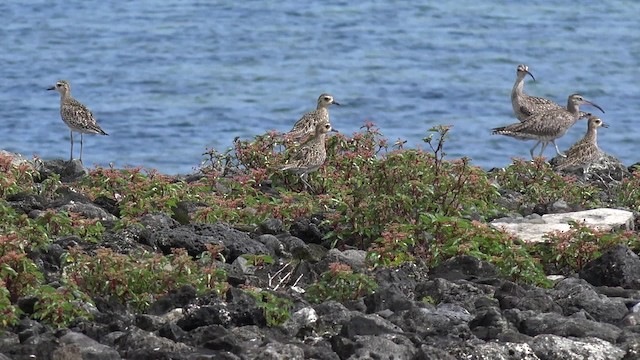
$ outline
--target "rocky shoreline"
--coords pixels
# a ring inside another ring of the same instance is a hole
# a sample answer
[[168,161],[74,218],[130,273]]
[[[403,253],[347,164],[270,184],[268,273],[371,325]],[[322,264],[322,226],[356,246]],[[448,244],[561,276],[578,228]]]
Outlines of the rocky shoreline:
[[[220,245],[223,257],[215,264],[225,270],[229,287],[222,295],[212,292],[200,296],[193,287],[184,286],[155,301],[143,312],[136,312],[109,298],[93,298],[94,306],[83,304],[92,315],[91,319],[78,319],[65,328],[56,329],[25,316],[0,334],[0,360],[52,359],[190,359],[506,359],[640,359],[640,258],[626,246],[613,247],[572,276],[555,277],[551,288],[515,283],[503,277],[494,265],[467,255],[454,256],[432,270],[418,263],[407,263],[399,267],[370,269],[365,262],[365,250],[331,248],[322,242],[327,231],[317,217],[299,219],[286,229],[281,220],[269,219],[254,229],[239,229],[222,222],[207,224],[188,221],[161,212],[145,215],[136,227],[109,227],[110,222],[118,217],[118,209],[104,200],[92,200],[80,193],[68,191],[52,202],[34,195],[15,195],[7,198],[9,206],[31,217],[46,209],[63,210],[102,220],[107,230],[98,244],[76,236],[57,237],[45,250],[31,253],[30,257],[43,271],[48,282],[58,285],[63,265],[62,254],[76,245],[89,252],[102,246],[122,254],[135,254],[137,250],[149,250],[166,254],[179,247],[193,257],[205,251],[207,244]],[[318,283],[322,274],[335,268],[337,263],[346,265],[356,273],[366,273],[379,285],[374,292],[353,300],[312,303],[302,294],[310,285]],[[280,325],[272,326],[263,302],[247,293],[246,288],[276,293],[286,299],[291,316]],[[40,172],[44,178],[57,173],[63,182],[81,178],[87,171],[77,163],[44,162]],[[35,297],[26,296],[16,302],[25,315],[34,314]],[[260,263],[247,254],[274,260]]]

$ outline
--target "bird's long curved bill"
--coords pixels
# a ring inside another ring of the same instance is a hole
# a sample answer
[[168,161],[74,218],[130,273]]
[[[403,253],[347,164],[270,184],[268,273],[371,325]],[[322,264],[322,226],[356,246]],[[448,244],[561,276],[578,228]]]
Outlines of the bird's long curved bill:
[[591,105],[595,107],[601,111],[601,112],[605,113],[605,112],[601,107],[594,103],[589,101],[586,101],[586,103]]
[[532,76],[532,78],[535,82],[536,80],[532,73],[528,71],[525,72],[528,74],[531,78]]

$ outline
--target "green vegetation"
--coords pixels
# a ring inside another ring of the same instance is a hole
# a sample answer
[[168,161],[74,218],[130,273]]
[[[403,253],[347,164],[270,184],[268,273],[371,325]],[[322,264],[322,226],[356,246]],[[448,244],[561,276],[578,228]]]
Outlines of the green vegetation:
[[372,278],[367,275],[359,273],[354,273],[348,265],[339,263],[332,263],[329,270],[321,274],[319,280],[308,288],[306,294],[307,300],[314,303],[319,303],[328,300],[333,300],[341,302],[358,299],[373,292],[378,286]]
[[281,297],[272,292],[264,290],[248,290],[249,293],[256,299],[258,307],[262,308],[266,321],[266,325],[270,327],[282,325],[290,318],[290,311],[293,306],[293,303],[289,298]]
[[[422,148],[404,149],[401,140],[391,145],[372,123],[368,123],[351,137],[340,134],[330,137],[327,144],[328,160],[322,168],[308,177],[316,193],[305,192],[295,174],[277,170],[287,153],[273,132],[258,136],[251,141],[235,141],[232,148],[222,153],[210,150],[201,170],[202,178],[190,182],[139,168],[94,168],[88,175],[71,184],[63,184],[56,175],[43,179],[28,163],[14,164],[10,156],[0,156],[0,276],[0,329],[15,324],[21,314],[15,303],[20,297],[32,295],[38,299],[32,316],[56,326],[66,326],[79,317],[88,317],[86,304],[98,296],[116,300],[133,310],[143,310],[159,297],[183,285],[192,285],[200,294],[211,291],[222,293],[227,290],[226,275],[216,264],[222,249],[212,247],[195,258],[178,248],[168,255],[140,250],[125,254],[99,247],[105,235],[139,225],[142,216],[162,211],[185,222],[213,223],[221,221],[242,229],[253,229],[268,218],[281,219],[287,228],[296,219],[322,214],[327,243],[366,250],[368,268],[395,267],[407,262],[418,262],[433,267],[456,255],[468,254],[492,263],[508,278],[525,283],[546,284],[545,269],[567,273],[577,271],[608,248],[620,242],[638,249],[638,236],[633,233],[600,233],[575,223],[572,232],[548,235],[549,244],[531,246],[486,225],[486,221],[505,212],[497,205],[501,189],[520,193],[523,203],[546,204],[562,199],[573,206],[594,207],[600,205],[601,189],[558,174],[540,158],[532,162],[516,159],[505,170],[488,174],[465,158],[448,160],[445,151],[451,127],[439,126],[427,131]],[[37,196],[49,203],[66,191],[75,191],[92,199],[107,199],[115,204],[116,221],[103,222],[78,213],[48,209],[25,215],[9,204],[14,196]],[[355,273],[345,265],[333,264],[306,292],[307,300],[317,302],[332,299],[339,301],[355,300],[374,291],[377,285],[367,273]],[[45,251],[57,240],[69,236],[81,238],[81,246],[64,250],[57,289],[46,283],[44,272],[32,259],[32,254]],[[270,327],[287,321],[293,303],[275,292],[259,291],[254,294]],[[640,210],[640,175],[636,174],[610,190],[620,206]],[[265,268],[275,262],[270,256],[246,254],[249,265]],[[181,202],[199,204],[191,214],[179,209]]]

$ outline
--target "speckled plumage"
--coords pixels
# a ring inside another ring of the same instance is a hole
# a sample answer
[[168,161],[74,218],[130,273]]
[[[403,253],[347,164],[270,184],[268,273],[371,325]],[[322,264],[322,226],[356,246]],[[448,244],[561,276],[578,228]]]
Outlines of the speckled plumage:
[[91,134],[108,135],[97,123],[91,111],[84,105],[71,96],[71,91],[70,84],[64,80],[60,80],[52,87],[47,90],[57,90],[60,94],[60,112],[62,120],[70,128],[71,142],[71,152],[70,161],[73,160],[73,131],[81,133],[81,140],[80,161],[82,161],[83,137],[83,133]]
[[538,140],[536,144],[529,150],[533,159],[533,153],[537,146],[542,143],[542,147],[540,153],[540,157],[549,143],[553,143],[558,155],[564,156],[559,150],[555,140],[563,136],[566,132],[580,117],[581,113],[578,107],[582,104],[589,104],[599,109],[604,112],[599,106],[585,99],[580,94],[571,94],[568,99],[567,109],[563,108],[535,114],[526,119],[522,122],[512,124],[504,127],[494,128],[492,133],[509,136],[521,140]]
[[597,128],[602,127],[609,127],[601,119],[592,115],[588,117],[588,129],[584,137],[569,148],[566,153],[566,160],[556,166],[557,171],[582,167],[584,172],[586,172],[587,168],[594,162],[598,160],[602,156],[602,152],[599,148],[597,142]]
[[311,187],[306,180],[308,173],[315,171],[324,164],[327,155],[326,154],[325,142],[327,133],[332,130],[331,123],[317,123],[314,131],[314,135],[306,142],[298,148],[294,150],[294,152],[289,159],[288,163],[281,168],[281,170],[288,170],[293,172],[300,176],[306,187]]
[[319,96],[317,103],[317,108],[313,111],[305,114],[296,122],[291,130],[285,134],[285,137],[294,140],[300,140],[312,135],[313,135],[316,130],[316,125],[319,124],[330,123],[329,106],[333,104],[340,105],[331,94],[324,93]]
[[[520,64],[517,68],[517,73],[516,80],[512,89],[511,96],[512,108],[518,120],[523,121],[535,114],[565,108],[553,101],[542,97],[530,96],[524,92],[524,80],[527,74],[535,81],[535,78],[529,70],[528,66],[524,64]],[[588,116],[588,113],[580,112],[580,118]]]

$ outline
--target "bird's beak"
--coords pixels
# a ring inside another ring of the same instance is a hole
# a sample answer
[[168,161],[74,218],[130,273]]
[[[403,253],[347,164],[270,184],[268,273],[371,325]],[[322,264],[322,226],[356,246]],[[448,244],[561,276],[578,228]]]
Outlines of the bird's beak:
[[536,80],[532,73],[528,71],[525,72],[528,74],[531,78],[532,76],[532,78],[535,82]]
[[340,106],[341,104],[335,101],[333,101],[333,104]]
[[331,132],[334,132],[339,133],[339,131],[337,129],[333,128],[332,127]]
[[46,89],[48,90],[55,90],[55,86],[52,87],[48,88]]
[[601,125],[602,127],[607,128],[610,126],[608,124],[603,122]]
[[601,107],[594,103],[589,101],[586,101],[586,103],[591,105],[597,108],[602,112],[605,113],[605,112]]

